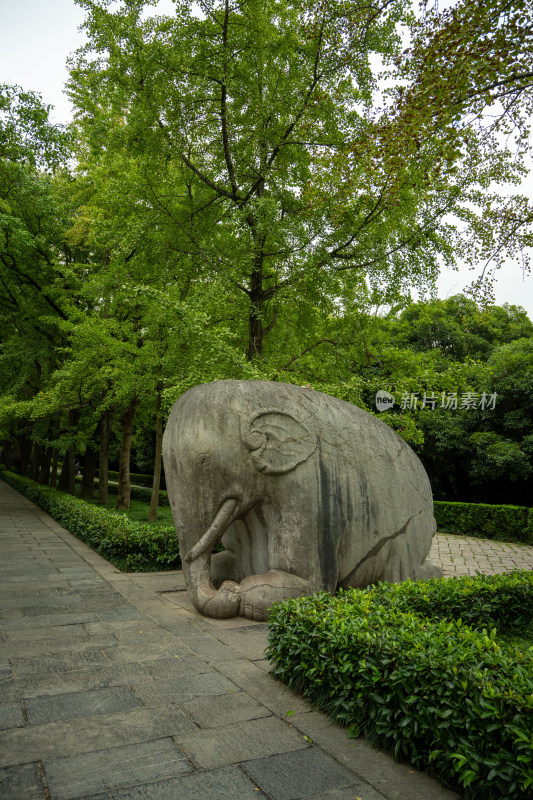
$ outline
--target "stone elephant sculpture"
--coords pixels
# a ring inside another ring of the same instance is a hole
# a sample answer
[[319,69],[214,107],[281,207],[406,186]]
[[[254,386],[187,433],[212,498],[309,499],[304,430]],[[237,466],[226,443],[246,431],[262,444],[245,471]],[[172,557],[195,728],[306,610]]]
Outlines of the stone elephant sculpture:
[[[427,558],[436,528],[429,480],[421,462],[401,437],[379,419],[346,402],[310,389],[278,382],[222,380],[197,386],[186,392],[172,407],[163,439],[163,455],[169,499],[178,536],[188,591],[194,606],[205,616],[223,618],[238,615],[257,620],[265,620],[273,602],[321,590],[333,592],[340,587],[363,587],[381,580],[396,582],[409,578],[422,579],[443,575]],[[222,541],[224,552],[211,552]]]

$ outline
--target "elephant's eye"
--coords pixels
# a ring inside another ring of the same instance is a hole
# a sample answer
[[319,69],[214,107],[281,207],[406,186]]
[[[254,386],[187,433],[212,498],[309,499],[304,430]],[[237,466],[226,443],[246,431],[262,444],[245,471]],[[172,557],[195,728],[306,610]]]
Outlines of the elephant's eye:
[[196,460],[198,465],[203,467],[208,465],[210,462],[211,456],[210,458],[210,453],[202,453],[198,455]]

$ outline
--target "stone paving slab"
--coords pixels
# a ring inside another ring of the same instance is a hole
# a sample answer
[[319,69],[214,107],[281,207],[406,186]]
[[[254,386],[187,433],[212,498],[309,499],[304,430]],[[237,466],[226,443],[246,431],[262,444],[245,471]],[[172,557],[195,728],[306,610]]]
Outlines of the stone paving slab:
[[204,730],[174,736],[174,740],[180,748],[197,768],[212,769],[236,763],[309,747],[307,740],[300,734],[275,717],[270,716],[259,719],[247,721],[214,729]]
[[102,749],[131,744],[173,736],[185,732],[197,731],[197,727],[181,709],[176,706],[165,708],[159,707],[155,710],[151,708],[139,708],[124,712],[85,717],[39,725],[10,729],[2,734],[0,753],[0,768],[35,761],[57,760],[61,757],[90,753]]
[[183,778],[176,778],[103,794],[87,796],[86,800],[265,800],[265,795],[252,783],[247,775],[236,765],[228,768],[190,775]]
[[234,692],[239,692],[240,688],[233,682],[216,672],[206,672],[185,676],[133,685],[132,690],[143,705],[161,705],[173,703],[182,703],[197,697],[209,697]]
[[254,699],[247,693],[241,690],[217,696],[197,697],[189,701],[182,702],[181,706],[190,718],[203,729],[215,728],[234,723],[269,716],[270,712],[266,707]]
[[533,546],[522,544],[497,542],[492,540],[472,538],[440,533],[434,537],[429,558],[435,563],[441,566],[446,576],[474,575],[478,572],[489,575],[504,573],[517,569],[522,570],[533,570]]
[[0,769],[0,796],[1,800],[47,800],[41,774],[37,764],[33,763],[14,766],[3,769]]
[[[243,764],[243,768],[255,783],[273,800],[297,800],[339,788],[350,789],[352,799],[355,794],[367,791],[369,786],[360,781],[354,782],[354,775],[317,747],[310,747],[305,749],[276,755],[266,758],[248,761]],[[378,798],[384,797],[376,793]]]
[[53,761],[45,761],[43,765],[46,776],[48,788],[54,800],[71,800],[103,791],[107,792],[126,786],[132,786],[192,773],[193,769],[173,743],[171,738],[167,738],[121,747],[117,747]]
[[152,676],[145,665],[139,663],[116,666],[108,666],[31,676],[18,679],[4,680],[1,685],[2,699],[8,702],[19,699],[26,699],[45,696],[64,695],[85,691],[90,691],[117,686],[125,686],[150,680]]
[[21,703],[19,702],[0,706],[0,731],[18,727],[24,727],[26,723]]
[[128,687],[114,687],[82,692],[65,693],[58,695],[36,697],[24,700],[24,706],[27,718],[29,724],[40,724],[119,711],[138,708],[141,704]]

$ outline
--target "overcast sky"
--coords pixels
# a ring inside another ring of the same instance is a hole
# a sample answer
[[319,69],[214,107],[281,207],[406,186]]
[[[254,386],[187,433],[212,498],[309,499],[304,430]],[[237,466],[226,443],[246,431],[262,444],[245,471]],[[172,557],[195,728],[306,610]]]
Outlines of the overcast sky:
[[[84,12],[71,0],[0,0],[0,83],[18,84],[24,88],[38,91],[45,102],[54,106],[53,121],[65,123],[71,119],[71,105],[62,90],[67,77],[66,58],[85,41],[83,35],[78,29],[83,20]],[[507,302],[523,306],[533,319],[533,275],[523,277],[519,266],[513,263],[499,271],[496,289],[496,302],[500,304]],[[463,269],[459,272],[445,270],[439,281],[439,296],[445,298],[461,291],[476,277],[477,273]],[[173,7],[171,0],[160,0],[159,9],[162,13],[172,13]],[[523,186],[524,193],[533,193],[533,174]]]

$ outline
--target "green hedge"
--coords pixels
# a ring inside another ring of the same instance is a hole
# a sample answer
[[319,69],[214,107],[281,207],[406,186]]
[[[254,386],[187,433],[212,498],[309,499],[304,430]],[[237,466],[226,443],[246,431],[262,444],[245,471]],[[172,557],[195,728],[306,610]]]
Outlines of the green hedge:
[[[132,484],[147,487],[151,489],[153,484],[153,475],[133,473],[130,473],[130,480]],[[108,476],[110,480],[118,481],[118,472],[110,470],[109,469]],[[160,489],[166,490],[165,476],[161,474],[160,483]]]
[[434,511],[438,532],[457,534],[479,538],[485,538],[500,541],[526,543],[533,544],[533,509],[517,506],[497,505],[434,501]]
[[[151,496],[151,488],[147,488],[143,486],[130,485],[130,497],[133,499],[137,499],[150,504]],[[159,493],[158,506],[169,506],[168,493],[161,489]],[[112,483],[108,483],[108,494],[117,494],[118,490],[117,484]],[[81,482],[82,478],[79,477],[75,480]],[[95,479],[95,484],[98,485],[98,478]]]
[[[522,622],[533,597],[533,573],[513,573],[503,576],[436,580],[350,591],[333,598],[325,593],[277,604],[270,612],[267,656],[274,665],[273,674],[325,710],[337,723],[347,726],[350,736],[365,735],[376,745],[422,770],[432,772],[444,783],[455,788],[461,786],[465,797],[477,800],[522,800],[533,797],[533,650],[497,644],[494,631],[476,630],[463,623],[462,617],[485,623]],[[448,602],[455,618],[442,620]],[[478,588],[480,601],[475,600]]]
[[25,477],[3,470],[0,474],[4,480],[31,500],[63,526],[107,559],[122,569],[133,571],[175,569],[181,568],[178,540],[174,528],[137,523],[122,514],[89,504],[70,495],[38,484]]

